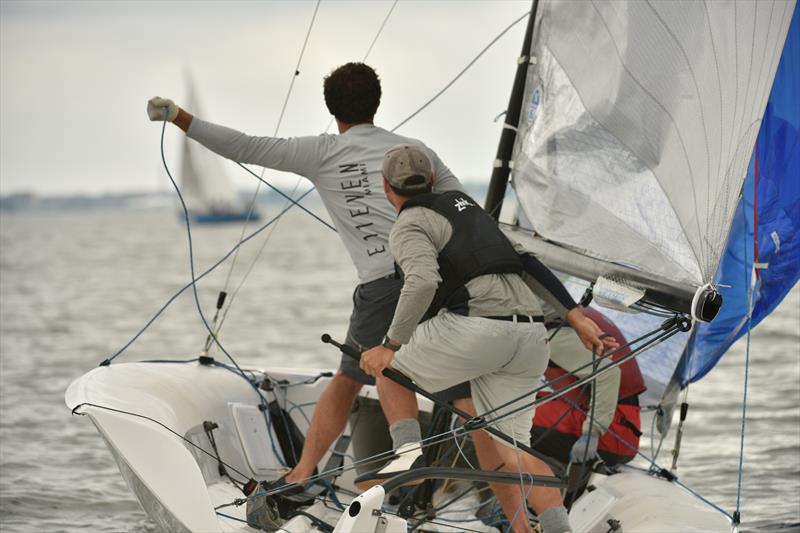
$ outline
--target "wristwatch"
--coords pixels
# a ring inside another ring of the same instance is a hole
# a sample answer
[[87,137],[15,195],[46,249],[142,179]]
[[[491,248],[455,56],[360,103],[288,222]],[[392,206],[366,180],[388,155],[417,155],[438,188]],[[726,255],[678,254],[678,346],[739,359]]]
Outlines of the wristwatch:
[[388,335],[384,338],[382,345],[384,347],[394,352],[396,352],[400,349],[402,345],[401,344],[397,344],[390,339]]

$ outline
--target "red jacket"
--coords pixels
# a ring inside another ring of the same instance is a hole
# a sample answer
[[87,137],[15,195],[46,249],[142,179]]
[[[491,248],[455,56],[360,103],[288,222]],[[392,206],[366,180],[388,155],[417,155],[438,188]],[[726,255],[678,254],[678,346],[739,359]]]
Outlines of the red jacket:
[[[627,458],[633,457],[638,449],[641,423],[637,396],[647,389],[635,358],[633,358],[620,365],[621,375],[618,405],[608,432],[601,436],[598,447],[599,451]],[[572,390],[563,397],[538,406],[532,424],[538,428],[548,428],[555,425],[554,431],[579,437],[590,405],[582,388]],[[597,310],[587,307],[583,312],[598,324],[603,331],[611,335],[622,345],[628,343],[615,325]],[[567,372],[552,363],[545,373],[546,380],[551,381]],[[576,381],[576,377],[570,376],[553,385],[558,390]],[[612,356],[612,360],[618,360],[631,352],[626,346]],[[573,408],[572,403],[578,404],[580,409]]]

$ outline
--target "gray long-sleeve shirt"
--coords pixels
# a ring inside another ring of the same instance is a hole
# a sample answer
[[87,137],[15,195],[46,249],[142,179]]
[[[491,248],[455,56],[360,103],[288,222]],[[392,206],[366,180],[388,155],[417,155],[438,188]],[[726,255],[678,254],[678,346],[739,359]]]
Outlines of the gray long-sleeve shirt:
[[[402,210],[389,238],[390,251],[405,275],[404,283],[388,336],[402,343],[408,342],[415,328],[429,306],[442,279],[438,271],[438,255],[452,237],[452,225],[443,215],[424,207],[413,207]],[[466,285],[470,298],[468,304],[470,316],[491,316],[517,314],[532,315],[543,315],[542,308],[537,297],[547,302],[563,316],[564,307],[545,287],[528,276],[521,276],[514,274],[488,274],[471,279]],[[523,250],[515,245],[518,252]]]
[[462,190],[461,184],[435,153],[418,140],[401,136],[371,124],[355,125],[340,135],[328,134],[290,138],[260,137],[250,136],[235,130],[207,122],[194,117],[186,134],[211,150],[231,160],[298,174],[309,179],[317,189],[357,270],[360,281],[364,283],[392,274],[394,267],[388,244],[390,230],[396,218],[396,212],[386,198],[382,183],[381,166],[385,152],[397,144],[414,144],[423,147],[431,159],[435,174],[435,187],[437,191]]

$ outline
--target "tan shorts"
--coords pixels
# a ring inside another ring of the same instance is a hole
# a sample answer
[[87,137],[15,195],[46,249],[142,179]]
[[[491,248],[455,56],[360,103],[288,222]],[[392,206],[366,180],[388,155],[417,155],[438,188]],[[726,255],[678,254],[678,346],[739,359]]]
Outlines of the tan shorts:
[[[540,382],[540,378],[546,369],[549,356],[546,330],[541,323],[520,323],[476,317],[469,317],[443,312],[418,326],[409,342],[395,356],[392,366],[415,381],[420,387],[430,392],[437,392],[464,381],[469,381],[478,415],[482,415],[533,390]],[[534,407],[528,407],[511,416],[501,419],[494,427],[525,444],[529,443]],[[522,405],[533,401],[534,397],[528,396],[488,416],[489,421]]]

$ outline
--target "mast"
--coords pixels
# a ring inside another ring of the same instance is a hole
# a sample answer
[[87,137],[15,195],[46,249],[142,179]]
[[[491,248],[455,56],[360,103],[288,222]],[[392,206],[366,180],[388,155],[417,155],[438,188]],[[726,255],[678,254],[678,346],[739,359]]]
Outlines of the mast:
[[498,221],[510,173],[510,161],[516,137],[516,133],[521,110],[528,67],[530,63],[530,52],[536,15],[538,6],[538,0],[533,0],[515,77],[507,108],[503,129],[501,134],[496,157],[485,202],[485,210],[496,220]]

